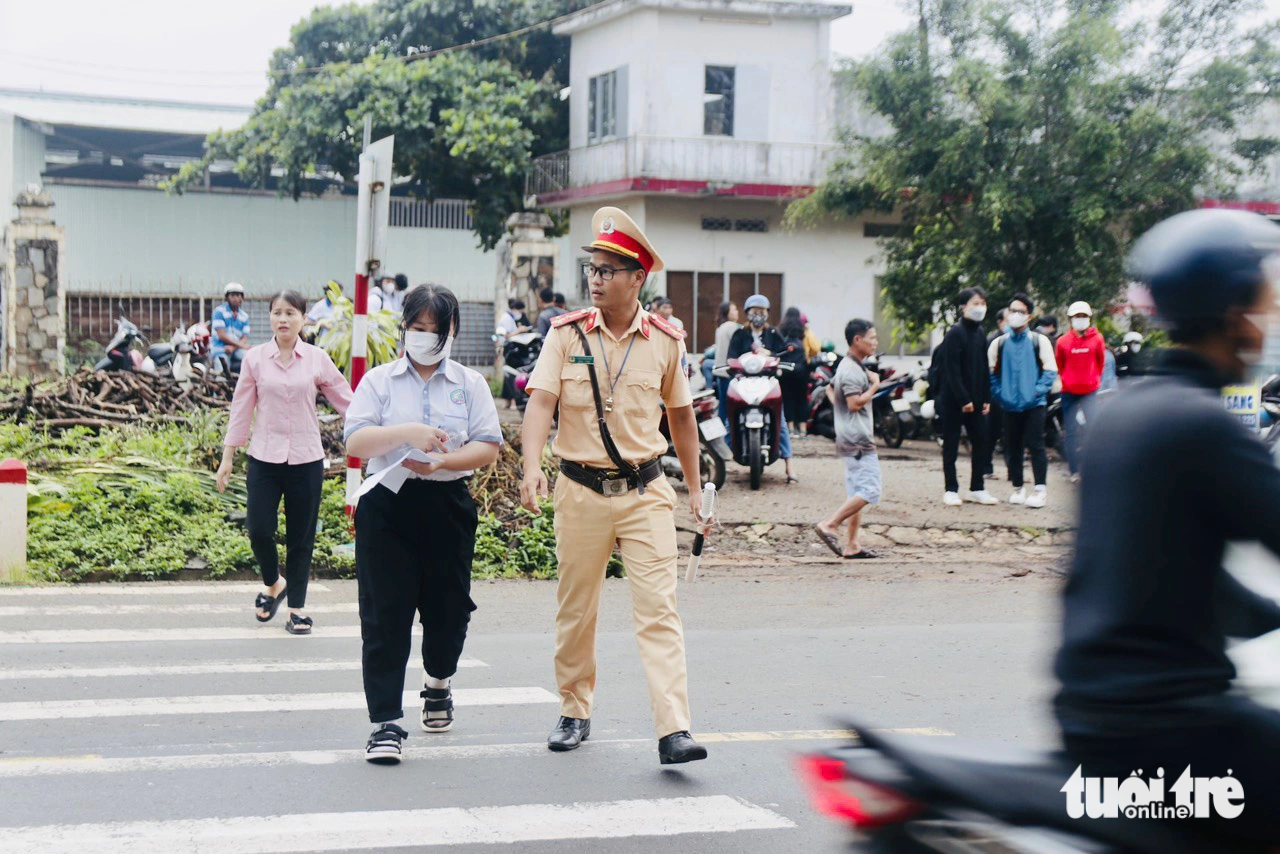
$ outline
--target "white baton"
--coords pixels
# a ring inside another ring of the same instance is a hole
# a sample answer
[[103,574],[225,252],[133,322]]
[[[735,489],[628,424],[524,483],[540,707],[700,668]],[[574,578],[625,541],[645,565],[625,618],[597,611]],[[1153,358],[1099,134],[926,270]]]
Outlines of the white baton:
[[695,537],[686,573],[686,582],[693,582],[696,578],[701,555],[704,545],[706,528],[713,516],[716,493],[716,489],[713,483],[707,483],[704,487],[702,496],[701,515],[704,525],[700,527]]

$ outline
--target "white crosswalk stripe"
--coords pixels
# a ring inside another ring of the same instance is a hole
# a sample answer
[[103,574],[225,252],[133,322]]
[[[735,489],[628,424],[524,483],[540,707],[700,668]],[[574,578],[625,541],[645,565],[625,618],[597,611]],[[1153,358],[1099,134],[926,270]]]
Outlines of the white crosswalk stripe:
[[361,847],[382,848],[506,844],[540,840],[624,838],[791,828],[795,823],[772,811],[728,796],[714,796],[565,804],[536,804],[490,807],[322,813],[167,821],[0,828],[0,849],[10,854],[80,852],[197,851],[207,854],[236,854],[342,850]]
[[[143,583],[97,584],[73,586],[15,587],[0,587],[0,598],[50,597],[71,600],[131,596],[170,596],[209,597],[215,594],[237,594],[262,592],[263,586],[259,583],[217,582],[145,582]],[[308,584],[308,593],[327,593],[333,591],[330,587],[313,581]]]
[[[240,663],[222,662],[143,666],[127,665],[90,668],[62,666],[34,669],[0,669],[0,681],[18,681],[64,679],[83,679],[232,674],[360,671],[362,666],[359,658],[341,659],[278,661],[265,660]],[[473,668],[488,667],[486,663],[475,659],[463,658],[458,661],[458,668]],[[411,661],[410,671],[417,669]]]
[[[257,625],[222,627],[197,626],[178,628],[127,629],[76,629],[0,631],[0,645],[25,644],[145,643],[173,643],[233,640],[282,640],[300,643],[308,641],[289,634],[283,628],[283,623],[278,617],[276,622]],[[361,631],[358,625],[328,626],[317,624],[312,638],[361,638]],[[420,634],[420,627],[415,623],[414,632]]]
[[[0,617],[39,616],[57,617],[74,616],[104,616],[164,613],[190,615],[240,615],[251,619],[254,608],[251,600],[242,604],[222,603],[169,603],[161,604],[150,602],[145,604],[117,603],[91,605],[81,604],[37,605],[0,605]],[[304,609],[306,614],[320,615],[337,614],[358,614],[358,605],[354,602],[349,603],[310,604]]]
[[[319,693],[185,696],[44,701],[0,703],[0,721],[71,719],[197,714],[203,715],[333,710],[357,710],[366,708],[363,692]],[[558,703],[556,695],[541,687],[514,687],[510,688],[460,688],[453,691],[455,701],[461,705],[477,706]],[[411,707],[422,702],[418,691],[404,693],[404,706]]]

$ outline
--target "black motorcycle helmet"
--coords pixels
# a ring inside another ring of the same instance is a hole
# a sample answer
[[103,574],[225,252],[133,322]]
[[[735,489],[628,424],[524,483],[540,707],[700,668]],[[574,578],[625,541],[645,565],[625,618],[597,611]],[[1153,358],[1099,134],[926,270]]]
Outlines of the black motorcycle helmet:
[[1218,209],[1201,209],[1178,214],[1156,225],[1135,243],[1130,256],[1130,276],[1148,287],[1159,315],[1171,325],[1170,335],[1177,342],[1191,342],[1220,329],[1231,309],[1253,304],[1266,278],[1265,262],[1280,250],[1280,227],[1261,215],[1242,211]]

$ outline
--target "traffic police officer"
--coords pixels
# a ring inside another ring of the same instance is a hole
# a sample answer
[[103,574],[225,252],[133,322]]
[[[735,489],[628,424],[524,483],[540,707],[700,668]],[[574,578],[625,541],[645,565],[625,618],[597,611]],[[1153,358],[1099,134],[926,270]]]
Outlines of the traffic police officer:
[[684,471],[695,519],[700,511],[699,439],[687,378],[684,332],[642,309],[637,298],[646,279],[664,264],[636,223],[618,208],[604,207],[595,213],[587,274],[593,307],[556,317],[527,388],[530,394],[523,426],[524,471],[520,500],[532,512],[549,487],[540,463],[558,401],[560,426],[552,449],[562,460],[553,496],[559,573],[555,667],[563,714],[547,743],[552,751],[573,750],[588,738],[596,673],[595,637],[599,604],[608,560],[617,542],[631,587],[637,639],[647,679],[662,765],[705,759],[708,752],[691,737],[683,631],[676,607],[677,553],[674,513],[678,501],[658,462],[668,445],[658,430],[665,402],[675,450]]

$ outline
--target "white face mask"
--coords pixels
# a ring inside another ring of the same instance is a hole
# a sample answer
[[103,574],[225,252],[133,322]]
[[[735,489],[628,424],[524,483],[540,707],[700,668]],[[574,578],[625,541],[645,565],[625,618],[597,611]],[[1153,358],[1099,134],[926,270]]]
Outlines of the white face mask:
[[1078,332],[1085,332],[1091,325],[1091,320],[1087,317],[1076,317],[1071,320],[1072,327]]
[[976,322],[981,322],[985,319],[987,312],[987,307],[983,305],[970,308],[966,310],[965,315],[969,320]]
[[1142,345],[1141,343],[1133,343],[1129,345],[1131,350],[1135,355],[1141,351]]
[[408,356],[416,363],[422,365],[434,365],[446,359],[450,354],[454,338],[451,336],[444,339],[443,347],[436,351],[441,337],[434,333],[410,330],[405,333],[405,350]]
[[1024,313],[1011,311],[1006,316],[1007,323],[1013,330],[1021,330],[1027,323],[1028,319],[1028,315]]

